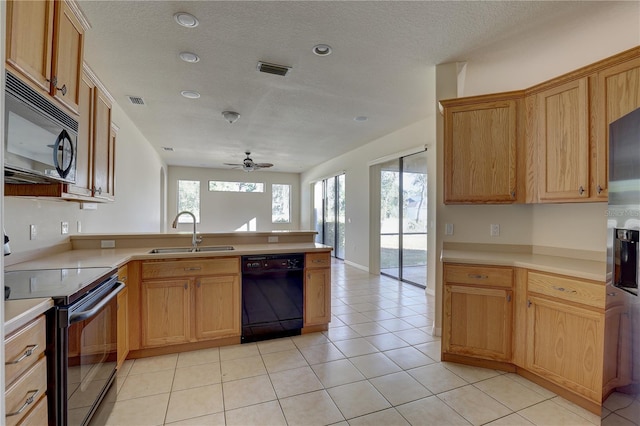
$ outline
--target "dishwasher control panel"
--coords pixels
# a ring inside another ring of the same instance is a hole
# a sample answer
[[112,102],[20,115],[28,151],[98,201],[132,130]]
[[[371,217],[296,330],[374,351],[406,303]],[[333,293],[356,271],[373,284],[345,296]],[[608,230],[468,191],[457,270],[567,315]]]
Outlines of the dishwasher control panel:
[[304,254],[283,254],[279,255],[242,256],[242,272],[261,272],[281,270],[300,270],[304,268]]

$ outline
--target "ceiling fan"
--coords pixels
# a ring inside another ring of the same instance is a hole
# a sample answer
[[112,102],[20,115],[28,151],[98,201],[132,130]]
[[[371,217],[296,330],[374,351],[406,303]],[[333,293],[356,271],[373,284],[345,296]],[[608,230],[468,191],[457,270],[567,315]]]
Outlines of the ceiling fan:
[[225,165],[234,166],[236,168],[241,167],[244,171],[249,172],[260,169],[264,168],[268,168],[274,165],[270,163],[257,163],[253,161],[250,157],[251,152],[245,151],[246,157],[242,163],[224,163]]

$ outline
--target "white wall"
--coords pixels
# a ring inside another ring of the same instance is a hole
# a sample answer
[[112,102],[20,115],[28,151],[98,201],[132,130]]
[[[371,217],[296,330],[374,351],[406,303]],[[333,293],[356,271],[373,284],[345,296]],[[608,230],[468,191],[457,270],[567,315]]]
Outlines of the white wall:
[[[11,239],[11,252],[18,253],[55,245],[66,241],[68,237],[60,234],[61,221],[69,222],[70,235],[77,234],[77,221],[81,222],[82,233],[160,232],[161,197],[160,190],[160,170],[165,166],[156,152],[118,105],[114,104],[112,112],[112,120],[120,128],[116,143],[116,167],[115,202],[98,204],[97,210],[81,210],[78,202],[54,201],[43,198],[4,197],[4,226]],[[29,240],[29,224],[35,224],[38,228],[38,236],[36,240]]]
[[[177,213],[177,180],[197,180],[201,182],[200,193],[200,222],[197,226],[198,232],[266,231],[277,230],[300,230],[300,204],[299,199],[300,189],[300,175],[296,173],[281,173],[265,171],[256,171],[248,173],[240,170],[231,170],[172,166],[168,168],[167,189],[167,230],[177,232],[171,228],[171,223]],[[291,184],[292,206],[291,223],[272,223],[271,208],[271,184]],[[264,193],[247,193],[213,192],[208,191],[208,180],[214,180],[240,182],[261,182],[265,184]],[[187,231],[192,229],[190,224],[181,224],[176,231]]]

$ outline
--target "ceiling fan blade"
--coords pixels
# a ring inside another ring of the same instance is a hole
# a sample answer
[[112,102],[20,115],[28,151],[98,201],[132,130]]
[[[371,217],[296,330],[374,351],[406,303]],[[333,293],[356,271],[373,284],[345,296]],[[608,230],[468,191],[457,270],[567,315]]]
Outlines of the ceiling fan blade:
[[272,167],[274,165],[270,163],[254,163],[254,165],[255,167],[264,168]]
[[223,163],[224,165],[235,166],[244,166],[244,164],[236,163]]

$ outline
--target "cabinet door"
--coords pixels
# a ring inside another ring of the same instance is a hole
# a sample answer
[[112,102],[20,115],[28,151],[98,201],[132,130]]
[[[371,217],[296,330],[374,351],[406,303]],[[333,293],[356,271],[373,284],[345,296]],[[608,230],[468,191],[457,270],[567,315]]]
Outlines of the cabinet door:
[[117,297],[117,304],[118,308],[117,315],[117,365],[119,368],[125,360],[128,354],[129,350],[128,316],[128,288],[126,288],[120,292]]
[[174,279],[142,282],[141,291],[142,342],[144,347],[149,347],[189,342],[190,306],[189,279]]
[[80,94],[80,83],[82,75],[84,29],[74,13],[65,1],[56,1],[56,21],[54,41],[51,94],[77,114]]
[[48,93],[50,87],[54,18],[54,0],[40,1],[6,1],[6,21],[7,25],[6,34],[6,62],[42,89]]
[[595,180],[594,184],[597,197],[607,201],[608,195],[608,157],[609,135],[609,124],[632,111],[640,107],[640,58],[636,58],[606,69],[599,72],[595,100],[596,114],[594,130],[595,167]]
[[109,100],[97,87],[94,99],[93,151],[93,197],[110,200],[113,189],[109,182],[113,180],[110,168],[110,153],[113,151],[111,147],[111,104]]
[[602,399],[603,374],[603,351],[604,315],[596,311],[568,305],[530,295],[528,299],[527,331],[527,369],[565,388],[580,394],[597,403]]
[[326,324],[330,322],[331,316],[330,304],[331,302],[331,268],[307,269],[305,273],[304,294],[304,326]]
[[511,357],[511,338],[513,307],[511,290],[486,288],[470,286],[445,285],[444,304],[444,319],[443,352],[483,358],[494,360],[509,361]]
[[195,335],[198,340],[226,337],[241,336],[241,320],[240,279],[236,274],[227,276],[205,277],[196,279],[195,298]]
[[538,148],[539,196],[541,201],[562,201],[588,198],[590,177],[589,172],[589,123],[588,80],[586,77],[542,92],[537,95],[538,117],[539,126],[536,137]]
[[482,102],[472,105],[456,106],[445,108],[444,170],[445,176],[444,188],[445,192],[445,203],[507,203],[514,202],[516,198],[517,132],[517,101]]
[[76,156],[76,180],[74,185],[67,185],[66,192],[88,197],[92,196],[92,166],[93,134],[93,113],[94,107],[93,100],[96,86],[90,78],[84,72],[80,81],[79,92],[79,113],[78,132]]

